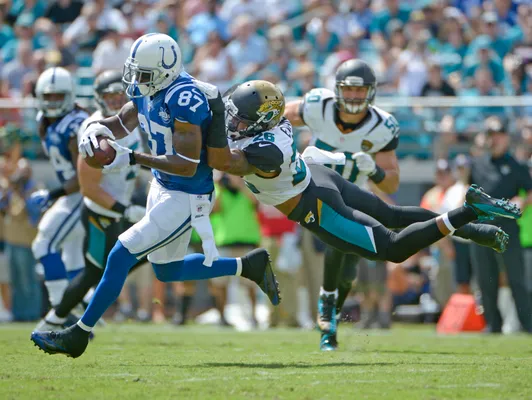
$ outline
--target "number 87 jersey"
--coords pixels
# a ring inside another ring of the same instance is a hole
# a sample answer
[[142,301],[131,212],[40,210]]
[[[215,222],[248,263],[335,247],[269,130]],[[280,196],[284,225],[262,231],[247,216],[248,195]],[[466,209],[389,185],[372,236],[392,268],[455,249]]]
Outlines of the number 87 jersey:
[[294,197],[305,190],[310,182],[310,172],[301,156],[298,152],[293,137],[292,126],[287,119],[283,118],[277,126],[270,130],[250,137],[230,142],[230,147],[242,150],[245,154],[248,162],[260,170],[267,173],[277,172],[276,177],[264,178],[254,174],[245,176],[244,179],[246,184],[260,202],[267,205],[278,205]]
[[369,104],[367,117],[350,132],[343,133],[337,126],[337,112],[334,91],[322,88],[315,88],[306,94],[300,110],[304,122],[312,132],[314,145],[321,149],[334,152],[343,152],[346,156],[346,165],[331,166],[345,179],[360,186],[364,186],[368,180],[367,176],[360,174],[352,157],[355,153],[363,151],[369,154],[374,154],[381,151],[390,151],[396,149],[399,141],[399,125],[394,116],[375,106]]
[[205,145],[208,127],[211,121],[211,114],[206,97],[200,89],[196,87],[194,79],[184,71],[168,87],[158,92],[153,96],[137,97],[131,98],[138,110],[138,118],[140,127],[148,136],[151,155],[177,155],[173,145],[174,125],[175,121],[200,126],[202,134],[202,146],[199,163],[195,175],[191,177],[185,177],[169,174],[152,168],[152,173],[160,185],[170,190],[176,190],[192,194],[204,194],[211,193],[214,189],[212,170],[208,165],[206,147]]

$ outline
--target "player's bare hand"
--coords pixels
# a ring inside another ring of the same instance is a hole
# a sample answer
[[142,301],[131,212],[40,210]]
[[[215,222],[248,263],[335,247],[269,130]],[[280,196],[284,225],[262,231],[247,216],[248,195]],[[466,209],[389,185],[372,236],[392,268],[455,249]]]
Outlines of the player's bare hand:
[[93,123],[88,126],[80,136],[78,147],[79,152],[83,158],[90,157],[94,156],[93,148],[99,148],[99,144],[96,136],[104,136],[114,140],[115,138],[113,134],[110,129],[103,125],[99,123]]
[[372,157],[368,154],[363,152],[358,152],[353,154],[352,158],[355,162],[360,173],[365,175],[369,175],[375,171],[376,164]]

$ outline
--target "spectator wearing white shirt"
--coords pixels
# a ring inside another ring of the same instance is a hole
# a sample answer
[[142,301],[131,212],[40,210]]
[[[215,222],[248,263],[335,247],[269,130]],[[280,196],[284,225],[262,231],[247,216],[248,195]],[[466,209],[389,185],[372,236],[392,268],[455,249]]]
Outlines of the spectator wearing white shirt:
[[110,29],[104,40],[99,43],[93,54],[93,58],[92,69],[95,75],[97,75],[101,72],[108,69],[122,69],[125,62],[128,56],[133,40],[128,38],[123,38],[115,29]]
[[127,33],[128,29],[127,21],[121,11],[106,6],[105,1],[97,0],[97,1],[86,3],[82,10],[82,14],[65,30],[64,35],[65,42],[69,44],[75,42],[89,33],[92,18],[96,19],[95,23],[98,30],[116,29],[120,33]]

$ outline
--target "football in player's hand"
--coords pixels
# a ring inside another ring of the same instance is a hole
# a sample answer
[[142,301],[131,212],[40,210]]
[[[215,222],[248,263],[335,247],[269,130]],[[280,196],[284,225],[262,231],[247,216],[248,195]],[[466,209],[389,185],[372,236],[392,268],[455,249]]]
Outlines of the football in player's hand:
[[108,165],[112,163],[116,155],[116,151],[108,142],[106,136],[98,136],[97,139],[100,147],[96,149],[91,145],[94,155],[93,157],[87,156],[85,159],[86,163],[90,166],[94,168],[103,168],[103,166]]

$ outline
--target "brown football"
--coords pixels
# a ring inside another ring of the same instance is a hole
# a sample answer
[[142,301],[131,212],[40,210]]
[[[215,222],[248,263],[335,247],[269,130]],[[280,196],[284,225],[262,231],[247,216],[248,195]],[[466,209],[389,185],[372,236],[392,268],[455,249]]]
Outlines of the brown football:
[[107,140],[106,136],[98,136],[97,138],[100,148],[96,149],[91,145],[94,155],[93,157],[87,156],[84,161],[90,166],[94,168],[103,168],[103,166],[108,165],[112,163],[116,155],[115,149],[111,147]]

